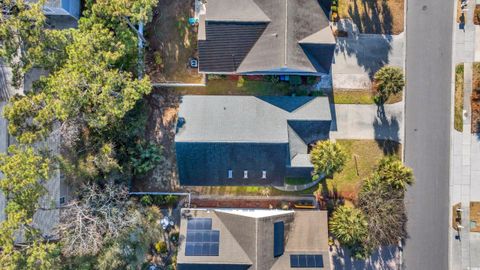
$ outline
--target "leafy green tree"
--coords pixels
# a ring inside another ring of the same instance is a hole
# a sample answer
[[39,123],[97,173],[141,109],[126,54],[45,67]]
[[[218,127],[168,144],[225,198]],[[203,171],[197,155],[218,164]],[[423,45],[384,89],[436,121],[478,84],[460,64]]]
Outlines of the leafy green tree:
[[13,78],[12,82],[15,87],[19,87],[23,79],[23,75],[33,67],[40,67],[52,70],[63,64],[63,59],[65,59],[64,49],[70,40],[70,30],[64,30],[48,29],[46,26],[46,18],[42,10],[45,0],[30,2],[22,0],[6,0],[0,2],[0,9],[6,13],[0,13],[0,53],[0,57],[5,59],[13,69]]
[[9,204],[15,203],[16,207],[25,211],[28,217],[32,216],[38,207],[38,201],[43,194],[47,193],[42,183],[49,179],[50,160],[39,155],[35,151],[32,147],[24,146],[17,146],[11,145],[8,150],[9,154],[0,154],[0,170],[3,174],[3,178],[0,179],[0,188]]
[[329,222],[329,229],[333,236],[343,245],[349,248],[358,256],[361,254],[362,246],[368,234],[368,225],[367,218],[360,209],[344,206],[340,206],[336,208]]
[[0,155],[0,170],[3,174],[3,178],[0,181],[0,189],[4,194],[6,198],[6,204],[5,211],[6,219],[0,223],[0,264],[3,269],[51,269],[56,267],[59,262],[59,250],[58,245],[43,238],[41,232],[32,224],[33,216],[37,208],[40,197],[46,193],[42,183],[48,179],[50,168],[50,160],[39,155],[35,151],[32,147],[22,146],[11,146],[9,149],[9,155],[5,154]]
[[401,68],[389,66],[383,67],[375,73],[374,78],[375,85],[377,92],[377,97],[380,103],[385,102],[389,96],[399,93],[403,90],[405,83],[403,72]]
[[125,46],[116,39],[113,32],[97,24],[91,29],[73,32],[73,43],[66,48],[68,58],[64,66],[60,69],[41,81],[41,89],[36,93],[12,100],[12,104],[5,108],[5,115],[9,122],[9,130],[12,135],[16,136],[21,143],[28,143],[45,138],[52,130],[53,124],[57,121],[63,122],[72,118],[79,117],[84,120],[89,128],[98,129],[104,128],[110,123],[114,123],[120,119],[131,109],[135,106],[136,102],[151,90],[150,82],[147,77],[141,80],[134,79],[131,73],[113,67],[120,64],[125,53]]
[[314,167],[314,178],[318,178],[321,174],[325,174],[327,176],[331,176],[336,172],[340,172],[345,164],[347,160],[347,155],[344,149],[339,144],[328,141],[318,141],[313,147],[310,153],[310,160]]
[[389,156],[380,160],[378,167],[376,172],[380,178],[393,188],[397,190],[406,190],[408,186],[413,184],[414,180],[413,173],[412,169],[407,167],[397,158],[393,156]]

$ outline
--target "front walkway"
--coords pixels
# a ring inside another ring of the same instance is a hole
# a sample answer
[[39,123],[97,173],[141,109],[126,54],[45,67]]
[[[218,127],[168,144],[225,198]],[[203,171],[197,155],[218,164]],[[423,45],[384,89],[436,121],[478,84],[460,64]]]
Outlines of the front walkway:
[[399,142],[403,142],[403,131],[401,130],[403,126],[403,111],[404,105],[402,101],[398,103],[385,105],[383,108],[373,105],[338,104],[332,105],[332,126],[330,134],[330,138],[335,139],[350,139],[391,140]]

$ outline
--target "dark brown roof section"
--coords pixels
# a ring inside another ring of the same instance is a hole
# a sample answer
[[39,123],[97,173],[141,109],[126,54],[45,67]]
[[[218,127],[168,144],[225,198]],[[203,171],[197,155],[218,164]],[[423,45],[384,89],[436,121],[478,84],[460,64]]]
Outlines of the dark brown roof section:
[[199,54],[200,71],[205,72],[235,72],[240,64],[246,56],[265,29],[267,24],[263,23],[233,22],[211,22],[207,21],[205,26],[206,30],[206,40],[199,40],[198,46]]

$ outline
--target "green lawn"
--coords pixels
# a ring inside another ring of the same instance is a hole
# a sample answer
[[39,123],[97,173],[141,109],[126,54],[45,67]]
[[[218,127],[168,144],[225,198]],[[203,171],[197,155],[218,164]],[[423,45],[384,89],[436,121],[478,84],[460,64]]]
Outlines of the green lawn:
[[454,128],[458,131],[462,132],[463,130],[463,101],[464,71],[464,64],[462,63],[457,65],[455,71],[455,95],[454,100],[455,98],[454,119]]
[[285,178],[285,183],[291,185],[302,185],[307,184],[312,182],[312,179],[310,178],[300,178],[302,177],[295,178],[291,177],[293,178],[286,177],[288,178]]
[[272,187],[252,186],[216,186],[194,187],[190,188],[189,190],[197,192],[200,194],[211,195],[232,195],[239,196],[244,195],[261,196],[265,196],[268,192],[268,196],[297,195],[299,196],[304,195],[312,195],[317,189],[316,185],[312,187],[303,191],[287,192],[281,191],[276,189]]
[[181,94],[206,95],[253,95],[258,96],[281,95],[287,95],[289,91],[289,85],[283,82],[273,83],[268,81],[246,80],[241,80],[237,81],[225,79],[217,79],[213,80],[209,80],[205,87],[200,87],[178,88]]
[[[398,155],[400,152],[401,145],[395,142],[389,141],[361,140],[337,140],[337,143],[344,147],[348,155],[348,159],[342,172],[334,174],[333,179],[329,178],[326,181],[328,192],[335,192],[344,197],[351,200],[355,200],[362,184],[363,180],[372,174],[378,161],[386,155],[392,153]],[[325,191],[325,182],[320,182],[320,192]]]
[[[374,99],[373,101],[374,94],[371,90],[356,90],[348,91],[334,90],[334,103],[339,104],[374,104]],[[392,96],[387,100],[386,104],[391,104],[402,101],[402,92]]]

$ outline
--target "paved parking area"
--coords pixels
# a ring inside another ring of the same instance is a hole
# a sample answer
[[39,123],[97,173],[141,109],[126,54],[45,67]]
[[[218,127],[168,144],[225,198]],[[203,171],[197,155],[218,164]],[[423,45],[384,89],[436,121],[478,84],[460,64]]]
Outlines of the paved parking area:
[[355,26],[349,25],[338,24],[339,29],[344,29],[349,33],[347,38],[338,37],[332,68],[333,88],[358,89],[366,89],[371,87],[371,79],[374,73],[384,65],[403,66],[404,46],[404,34],[394,35],[364,34],[358,34]]

